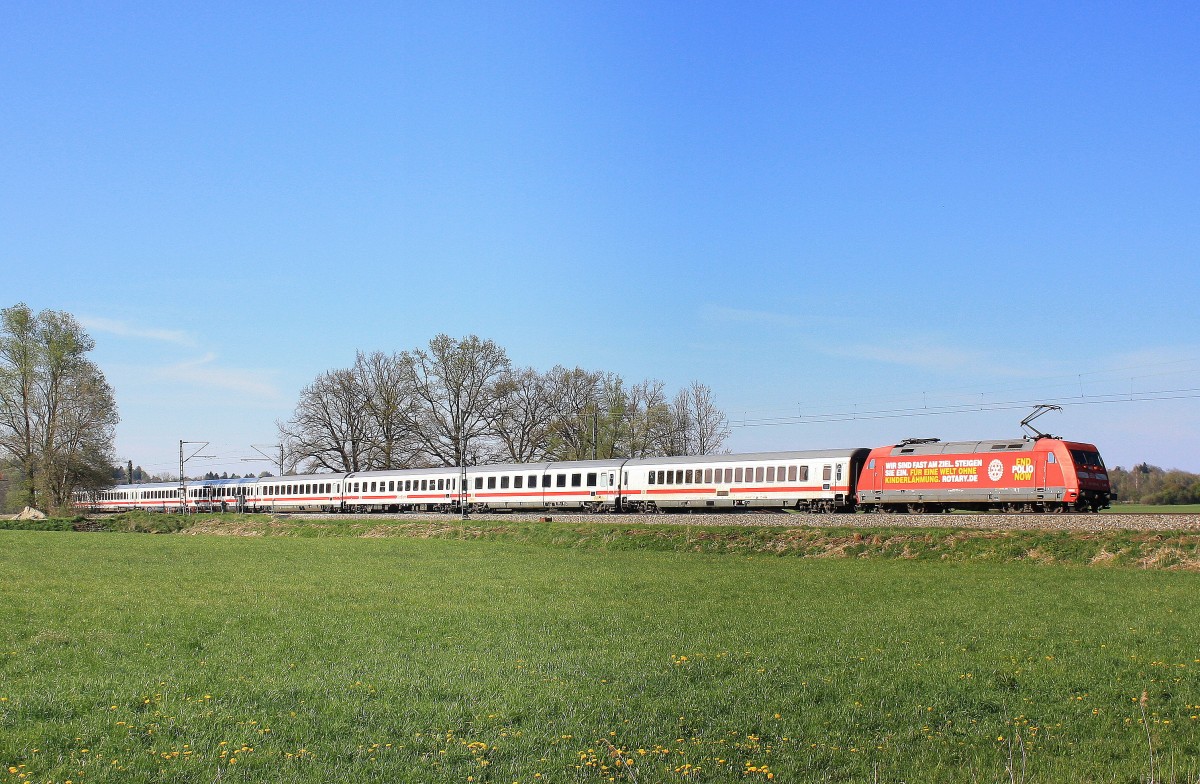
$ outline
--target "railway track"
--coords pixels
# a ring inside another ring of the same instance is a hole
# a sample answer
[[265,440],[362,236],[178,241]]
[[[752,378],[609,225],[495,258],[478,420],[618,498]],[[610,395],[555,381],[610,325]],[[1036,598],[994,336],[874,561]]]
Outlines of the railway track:
[[[471,514],[470,521],[476,523],[488,521],[579,523],[601,523],[647,525],[661,524],[711,526],[806,526],[823,527],[962,528],[1004,530],[1077,530],[1084,531],[1123,530],[1200,531],[1200,514],[999,514],[817,514],[756,512],[639,514],[591,514],[548,512],[481,513]],[[433,521],[450,523],[462,520],[461,515],[417,512],[399,513],[340,514],[332,516],[321,514],[277,514],[280,519],[305,520],[325,519],[404,522]]]

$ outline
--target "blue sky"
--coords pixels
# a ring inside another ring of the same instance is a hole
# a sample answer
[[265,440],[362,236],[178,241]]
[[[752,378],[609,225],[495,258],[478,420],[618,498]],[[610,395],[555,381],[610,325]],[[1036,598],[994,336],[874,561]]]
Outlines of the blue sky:
[[[0,11],[0,283],[0,304],[69,310],[87,325],[122,412],[117,452],[152,470],[170,470],[180,439],[212,442],[206,467],[245,472],[251,444],[271,444],[305,384],[363,351],[412,349],[439,332],[495,339],[519,366],[578,365],[682,386],[695,378],[709,384],[736,425],[729,445],[737,451],[884,444],[915,434],[970,439],[1016,435],[1026,401],[1071,402],[1038,422],[1051,432],[1097,443],[1111,465],[1147,461],[1200,472],[1200,392],[1200,370],[1200,144],[1200,15],[1193,4],[714,3],[108,4],[8,3]],[[917,417],[950,404],[977,411]],[[814,424],[820,412],[850,420]]]

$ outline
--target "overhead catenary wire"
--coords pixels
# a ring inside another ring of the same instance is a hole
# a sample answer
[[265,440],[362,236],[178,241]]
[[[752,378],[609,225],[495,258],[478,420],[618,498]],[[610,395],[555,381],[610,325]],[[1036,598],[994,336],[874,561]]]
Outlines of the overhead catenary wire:
[[1059,397],[1040,396],[1026,399],[957,404],[866,410],[855,407],[850,410],[830,411],[781,417],[748,418],[730,423],[730,427],[739,428],[764,427],[901,418],[922,417],[1018,409],[1040,404],[1055,404],[1065,408],[1074,406],[1159,401],[1200,398],[1200,388],[1183,388],[1166,390]]

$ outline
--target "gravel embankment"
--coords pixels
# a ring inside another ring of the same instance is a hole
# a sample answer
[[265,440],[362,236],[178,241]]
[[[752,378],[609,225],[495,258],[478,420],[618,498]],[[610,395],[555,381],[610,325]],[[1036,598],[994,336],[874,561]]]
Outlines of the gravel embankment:
[[[947,514],[828,514],[755,513],[695,514],[678,513],[656,514],[586,514],[551,512],[537,513],[475,513],[470,519],[474,522],[491,521],[536,522],[542,520],[565,523],[664,524],[714,526],[767,526],[862,527],[962,528],[1004,530],[1072,530],[1089,531],[1112,530],[1200,531],[1200,514]],[[358,514],[338,515],[336,519],[357,519],[377,521],[413,522],[424,521],[453,522],[462,520],[459,515],[411,512],[399,514]],[[314,519],[312,515],[280,515],[281,518]]]

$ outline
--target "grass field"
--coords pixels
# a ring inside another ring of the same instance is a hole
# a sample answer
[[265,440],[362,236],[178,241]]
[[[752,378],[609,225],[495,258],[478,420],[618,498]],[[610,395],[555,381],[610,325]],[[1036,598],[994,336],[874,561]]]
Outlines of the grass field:
[[413,538],[160,536],[0,530],[0,781],[146,782],[283,781],[323,782],[858,781],[1198,781],[1200,769],[1200,575],[1191,572],[990,562],[828,559],[580,547],[575,540],[539,542]]
[[1145,504],[1129,504],[1118,503],[1103,513],[1118,514],[1200,514],[1200,504],[1149,505]]

